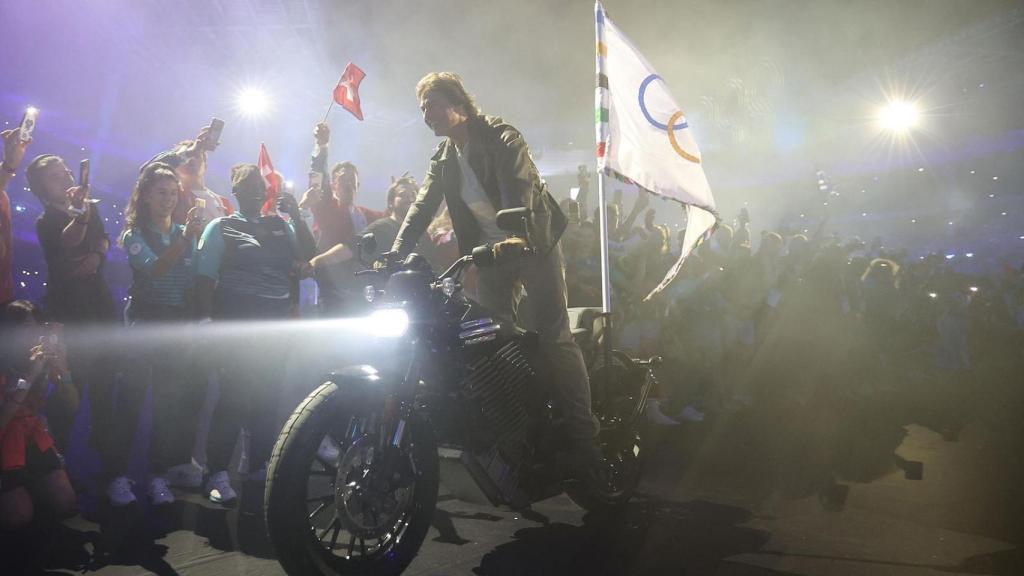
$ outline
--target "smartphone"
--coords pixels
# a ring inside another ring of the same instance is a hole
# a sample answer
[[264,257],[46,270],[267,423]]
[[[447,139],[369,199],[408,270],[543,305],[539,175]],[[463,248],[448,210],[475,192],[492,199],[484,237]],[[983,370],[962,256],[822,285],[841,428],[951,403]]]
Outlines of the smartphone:
[[89,185],[90,169],[90,163],[89,159],[81,159],[79,167],[79,186],[85,187]]
[[28,106],[25,111],[20,126],[20,138],[23,142],[27,142],[30,138],[35,126],[38,115],[38,109]]
[[569,191],[569,195],[571,200],[576,201],[578,197],[580,191],[580,187],[571,187]]
[[320,189],[322,186],[323,176],[320,172],[312,171],[308,173],[309,183],[308,187],[311,189]]
[[210,146],[216,147],[219,143],[220,138],[222,134],[225,123],[224,121],[215,117],[211,119],[207,142],[208,142]]

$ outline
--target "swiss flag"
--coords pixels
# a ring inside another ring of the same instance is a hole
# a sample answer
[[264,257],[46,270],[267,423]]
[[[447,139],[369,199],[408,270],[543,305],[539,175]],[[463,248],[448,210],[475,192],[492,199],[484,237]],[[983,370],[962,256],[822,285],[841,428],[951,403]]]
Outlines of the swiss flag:
[[279,195],[279,180],[276,175],[268,152],[264,144],[261,143],[261,147],[257,164],[258,168],[266,186],[267,194],[265,202],[262,208],[262,214],[276,213],[276,201]]
[[362,121],[363,117],[361,110],[358,89],[359,85],[365,76],[365,73],[357,66],[350,62],[346,67],[337,85],[334,89],[333,94],[334,101],[354,115],[358,119]]

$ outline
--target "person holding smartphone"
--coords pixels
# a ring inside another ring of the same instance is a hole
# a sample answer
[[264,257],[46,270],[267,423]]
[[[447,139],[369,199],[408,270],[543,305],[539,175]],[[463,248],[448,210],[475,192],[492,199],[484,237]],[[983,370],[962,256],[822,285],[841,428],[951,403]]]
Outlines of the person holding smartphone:
[[351,162],[339,162],[332,167],[327,179],[328,150],[331,133],[326,123],[319,123],[314,130],[315,147],[311,162],[311,172],[321,175],[321,185],[310,187],[299,204],[299,208],[309,208],[313,216],[317,251],[317,256],[312,262],[320,296],[320,313],[325,316],[344,316],[356,314],[365,308],[366,304],[363,294],[364,281],[356,279],[354,273],[362,268],[354,248],[357,238],[370,223],[385,217],[385,213],[354,204],[360,183],[357,167]]
[[217,218],[230,215],[235,211],[229,200],[206,187],[205,178],[207,167],[207,154],[215,150],[219,145],[220,134],[223,127],[223,121],[214,118],[209,125],[202,127],[194,140],[182,140],[170,151],[159,154],[146,163],[143,168],[150,163],[159,162],[170,165],[176,172],[182,185],[182,190],[173,217],[174,223],[184,225],[189,209],[199,206],[203,221],[208,223]]
[[[5,305],[0,312],[0,411],[0,529],[7,531],[24,529],[43,511],[62,519],[75,513],[76,497],[53,441],[39,413],[46,407],[51,414],[58,409],[72,413],[77,409],[78,395],[72,383],[64,343],[38,325],[35,307],[27,301],[14,301]],[[47,393],[52,383],[54,392]]]
[[36,222],[38,238],[48,266],[47,291],[43,299],[48,317],[66,324],[101,322],[112,322],[116,317],[115,307],[102,272],[110,242],[96,204],[89,202],[89,187],[76,184],[72,173],[60,157],[47,153],[32,160],[25,173],[30,190],[41,202],[45,212]]
[[11,272],[13,259],[13,229],[10,199],[6,191],[7,186],[14,177],[21,163],[28,146],[31,142],[31,137],[21,138],[21,128],[0,132],[0,137],[3,141],[3,156],[0,160],[0,302],[5,302],[14,298],[14,284]]
[[[100,346],[79,346],[76,339],[86,326],[92,328],[116,328],[118,315],[103,271],[109,240],[96,204],[88,202],[89,192],[87,187],[76,184],[73,175],[60,157],[49,153],[34,158],[25,171],[30,192],[38,198],[45,210],[36,223],[38,239],[47,264],[46,291],[43,298],[43,312],[48,320],[64,324],[67,333],[69,362],[80,391],[88,390],[92,426],[91,443],[101,455],[105,453],[114,402],[115,363],[110,358],[113,352]],[[60,447],[68,441],[72,423],[71,414],[66,417],[49,417],[49,424]]]
[[[125,377],[118,395],[118,411],[111,426],[110,441],[104,455],[105,472],[111,479],[107,488],[107,498],[116,507],[125,506],[135,501],[132,482],[126,475],[137,424],[147,389],[151,389],[153,397],[153,428],[149,438],[148,461],[151,473],[146,492],[154,505],[172,504],[175,499],[163,472],[174,466],[189,463],[195,427],[195,416],[202,401],[201,392],[197,387],[180,385],[186,380],[184,368],[190,364],[184,344],[176,341],[161,341],[147,348],[125,351]],[[124,314],[129,327],[182,322],[192,318],[190,294],[194,283],[196,241],[202,230],[202,218],[196,206],[188,211],[185,225],[173,224],[172,215],[178,202],[181,185],[173,169],[167,164],[151,163],[143,170],[134,187],[125,212],[125,227],[119,243],[127,253],[133,277],[130,293],[131,297]]]

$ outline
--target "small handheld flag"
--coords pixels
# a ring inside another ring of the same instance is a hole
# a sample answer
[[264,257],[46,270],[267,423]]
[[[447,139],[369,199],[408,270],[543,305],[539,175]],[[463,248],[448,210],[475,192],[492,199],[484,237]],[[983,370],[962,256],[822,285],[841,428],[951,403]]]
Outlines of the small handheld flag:
[[361,82],[366,74],[357,66],[350,62],[346,67],[337,85],[333,91],[333,100],[361,121],[363,120],[358,89]]
[[264,215],[276,212],[276,202],[279,195],[279,180],[276,175],[268,152],[265,145],[261,143],[257,166],[266,186],[267,195],[261,211]]

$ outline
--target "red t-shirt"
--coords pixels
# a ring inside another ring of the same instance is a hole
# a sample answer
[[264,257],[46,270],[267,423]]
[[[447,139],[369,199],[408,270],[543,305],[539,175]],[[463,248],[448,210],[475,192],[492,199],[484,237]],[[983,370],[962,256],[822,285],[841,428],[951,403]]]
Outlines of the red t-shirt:
[[12,274],[13,252],[13,231],[11,207],[9,198],[5,191],[0,191],[0,249],[3,253],[0,253],[0,302],[4,302],[14,298],[14,284]]
[[[31,389],[22,406],[18,407],[13,417],[4,428],[0,429],[0,469],[7,471],[23,468],[26,464],[25,450],[29,442],[34,442],[39,452],[45,452],[54,446],[54,441],[47,431],[37,412],[45,405],[45,387],[36,386]],[[0,404],[4,399],[4,392],[8,386],[8,378],[0,373]]]
[[385,213],[376,211],[360,206],[356,206],[351,209],[357,214],[350,213],[348,206],[342,206],[335,197],[317,200],[310,208],[314,219],[314,231],[316,235],[318,253],[323,252],[341,242],[352,247],[356,234],[360,233],[367,225],[383,217]]

